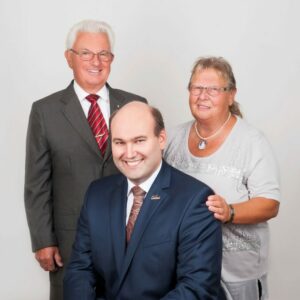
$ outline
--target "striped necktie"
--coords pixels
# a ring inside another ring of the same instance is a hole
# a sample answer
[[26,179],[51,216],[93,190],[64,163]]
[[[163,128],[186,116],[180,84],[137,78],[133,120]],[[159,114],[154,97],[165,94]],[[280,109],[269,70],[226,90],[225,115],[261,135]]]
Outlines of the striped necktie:
[[133,203],[129,217],[126,228],[126,237],[127,243],[128,243],[131,237],[135,223],[141,208],[146,192],[143,190],[138,186],[134,186],[131,190],[134,196]]
[[97,102],[99,98],[99,96],[95,94],[91,94],[86,97],[86,98],[91,104],[88,114],[88,118],[87,119],[92,131],[94,135],[99,148],[101,152],[102,156],[104,156],[106,150],[108,137],[109,136],[108,131],[108,129],[104,118],[100,108]]

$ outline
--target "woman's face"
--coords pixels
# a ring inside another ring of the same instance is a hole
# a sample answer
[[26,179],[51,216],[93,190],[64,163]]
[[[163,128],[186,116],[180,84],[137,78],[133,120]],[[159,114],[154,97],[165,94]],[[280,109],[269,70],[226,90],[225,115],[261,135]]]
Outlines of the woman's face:
[[216,121],[221,118],[227,118],[229,111],[229,106],[233,103],[236,90],[225,90],[222,88],[227,88],[227,81],[221,76],[219,72],[212,68],[197,70],[193,76],[191,80],[189,97],[189,101],[190,109],[192,114],[198,122],[209,120]]

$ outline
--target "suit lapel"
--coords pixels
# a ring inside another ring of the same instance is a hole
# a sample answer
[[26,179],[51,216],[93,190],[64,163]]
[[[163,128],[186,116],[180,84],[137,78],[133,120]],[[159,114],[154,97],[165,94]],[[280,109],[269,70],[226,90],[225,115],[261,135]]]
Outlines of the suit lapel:
[[[122,94],[119,93],[114,89],[109,86],[109,84],[106,84],[107,87],[109,91],[110,112],[110,114],[111,114],[117,110],[124,104],[124,100]],[[105,160],[109,159],[112,155],[111,146],[111,138],[109,134],[109,136],[106,151],[104,156],[104,160]]]
[[118,183],[116,188],[113,192],[110,202],[109,201],[110,207],[110,222],[111,234],[113,246],[113,250],[115,258],[116,263],[117,273],[119,274],[121,273],[121,269],[123,262],[126,249],[126,228],[125,230],[126,222],[126,213],[127,191],[127,182],[126,177],[122,176]]
[[64,115],[71,124],[74,129],[83,139],[94,152],[102,159],[102,157],[95,139],[92,133],[81,106],[73,87],[73,81],[65,91],[65,93],[62,98],[61,101],[65,104],[63,110]]
[[170,185],[170,181],[171,177],[170,169],[164,162],[162,167],[157,177],[151,187],[144,201],[133,231],[130,241],[127,247],[126,253],[123,265],[118,288],[120,287],[125,277],[131,262],[138,247],[145,231],[152,218],[159,212],[159,209],[164,202],[168,200],[169,195],[166,189]]
[[109,91],[110,108],[110,112],[111,114],[120,108],[121,108],[122,105],[124,105],[124,98],[122,94],[118,92],[118,90],[111,88],[109,84],[106,84],[107,87]]
[[[87,121],[81,106],[78,98],[74,90],[72,81],[65,91],[65,93],[61,100],[65,105],[63,111],[66,117],[73,127],[85,141],[101,159],[103,158],[99,150],[98,146]],[[123,95],[116,90],[112,88],[107,84],[106,84],[109,91],[110,111],[111,114],[125,104]],[[104,156],[104,160],[110,159],[111,155],[111,140],[109,135],[107,148]]]

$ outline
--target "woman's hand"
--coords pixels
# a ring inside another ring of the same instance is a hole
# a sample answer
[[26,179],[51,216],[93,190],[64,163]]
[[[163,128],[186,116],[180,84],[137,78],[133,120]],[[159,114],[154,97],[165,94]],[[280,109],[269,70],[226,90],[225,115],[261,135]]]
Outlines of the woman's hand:
[[209,210],[214,213],[214,217],[219,220],[223,223],[227,222],[230,218],[230,208],[225,199],[219,195],[213,195],[209,196],[207,201],[206,202],[206,206],[207,204]]
[[[277,215],[279,207],[279,201],[262,197],[257,197],[238,203],[234,203],[234,209],[235,213],[233,222],[236,224],[255,224],[267,221]],[[231,210],[226,200],[219,195],[213,195],[208,197],[206,204],[209,210],[214,213],[214,217],[224,223],[230,220],[231,216]]]

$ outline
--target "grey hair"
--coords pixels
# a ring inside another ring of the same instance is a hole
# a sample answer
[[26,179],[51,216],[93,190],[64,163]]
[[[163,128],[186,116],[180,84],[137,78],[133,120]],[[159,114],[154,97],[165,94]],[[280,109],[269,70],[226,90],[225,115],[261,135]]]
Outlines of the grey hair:
[[83,20],[72,27],[67,35],[66,42],[66,48],[67,50],[72,48],[75,42],[78,32],[97,33],[106,33],[108,37],[111,50],[113,53],[114,39],[114,34],[110,25],[104,22],[95,20]]
[[[191,75],[189,82],[188,88],[190,88],[192,78],[197,71],[207,69],[213,69],[217,71],[227,82],[227,85],[230,90],[236,90],[236,82],[231,65],[230,66],[229,62],[222,57],[217,57],[211,56],[209,57],[200,57],[195,63],[192,70]],[[229,108],[230,112],[235,115],[240,116],[242,119],[242,113],[239,107],[239,103],[238,102],[234,100],[232,105]]]

